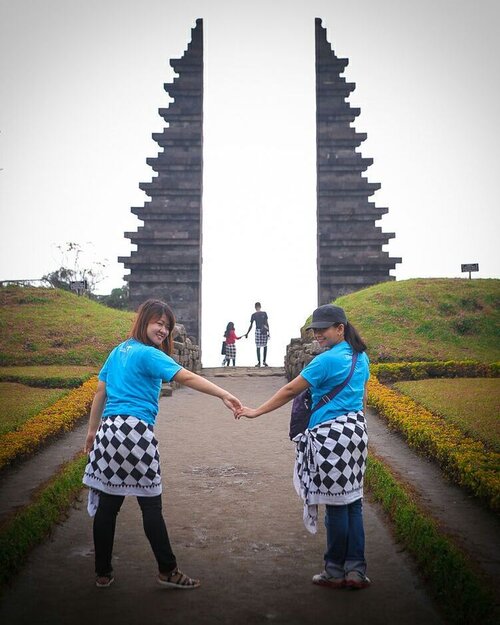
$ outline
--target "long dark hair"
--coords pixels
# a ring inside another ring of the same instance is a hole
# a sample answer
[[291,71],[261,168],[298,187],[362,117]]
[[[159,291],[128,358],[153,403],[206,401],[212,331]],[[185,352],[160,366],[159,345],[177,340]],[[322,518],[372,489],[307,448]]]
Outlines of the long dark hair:
[[[367,346],[357,330],[349,321],[347,324],[342,324],[344,327],[344,338],[346,342],[350,345],[353,351],[359,353],[366,351]],[[336,322],[333,326],[337,327],[341,324]]]
[[166,339],[162,343],[159,348],[168,355],[171,355],[173,348],[173,333],[175,325],[175,318],[173,312],[168,304],[160,300],[152,299],[147,299],[139,308],[130,335],[132,337],[138,341],[147,345],[156,346],[152,344],[147,336],[147,327],[150,322],[155,321],[164,315],[166,316],[169,329],[169,333]]
[[235,329],[234,323],[233,322],[229,322],[227,325],[226,330],[224,334],[224,337],[228,337],[230,331]]

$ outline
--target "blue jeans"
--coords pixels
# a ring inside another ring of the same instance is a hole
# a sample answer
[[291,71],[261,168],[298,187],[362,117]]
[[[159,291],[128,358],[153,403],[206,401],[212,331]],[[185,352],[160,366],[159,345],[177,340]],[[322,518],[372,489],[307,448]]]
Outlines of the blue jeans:
[[366,563],[364,555],[365,540],[362,511],[362,498],[348,505],[326,505],[325,523],[327,538],[327,550],[324,556],[326,573],[333,577],[342,578],[350,571],[357,571],[364,576],[366,571]]

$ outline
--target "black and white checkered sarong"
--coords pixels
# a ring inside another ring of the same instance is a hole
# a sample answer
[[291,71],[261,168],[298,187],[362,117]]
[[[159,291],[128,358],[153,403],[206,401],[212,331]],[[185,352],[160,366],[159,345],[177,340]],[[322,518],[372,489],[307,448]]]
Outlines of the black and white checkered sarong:
[[296,456],[293,479],[295,488],[304,503],[304,511],[303,518],[305,527],[312,533],[316,533],[317,526],[318,504],[345,505],[363,497],[363,478],[366,466],[368,438],[364,413],[360,411],[346,414],[313,427],[294,439],[297,443]]
[[132,416],[118,416],[105,417],[101,422],[84,472],[83,483],[92,489],[114,495],[155,496],[161,494],[162,490],[161,473],[158,449],[152,426]]
[[233,359],[237,358],[236,357],[236,345],[235,343],[231,344],[226,344],[226,352],[225,354],[226,360]]
[[260,329],[256,328],[255,333],[255,341],[256,347],[263,347],[267,346],[268,339],[268,335],[267,331],[264,331]]

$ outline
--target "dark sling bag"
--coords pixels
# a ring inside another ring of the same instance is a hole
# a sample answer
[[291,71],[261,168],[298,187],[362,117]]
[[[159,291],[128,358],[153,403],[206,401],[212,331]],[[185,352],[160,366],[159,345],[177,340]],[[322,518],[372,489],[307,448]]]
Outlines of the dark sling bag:
[[332,400],[349,382],[353,374],[358,357],[358,353],[354,351],[351,366],[348,376],[343,382],[332,389],[329,393],[324,395],[316,405],[312,408],[312,395],[309,387],[295,397],[293,401],[290,419],[290,425],[289,436],[292,441],[295,436],[304,432],[307,428],[312,414],[319,408]]

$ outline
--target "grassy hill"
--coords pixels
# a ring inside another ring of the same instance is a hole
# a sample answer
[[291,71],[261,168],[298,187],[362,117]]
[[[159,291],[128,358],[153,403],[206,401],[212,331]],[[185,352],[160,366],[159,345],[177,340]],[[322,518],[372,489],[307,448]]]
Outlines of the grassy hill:
[[[335,303],[345,308],[348,316],[368,343],[370,356],[373,361],[477,360],[483,362],[495,362],[500,360],[500,280],[488,279],[413,279],[405,281],[383,283],[337,299]],[[115,310],[65,291],[40,288],[0,287],[0,365],[100,365],[111,349],[128,335],[134,313]]]
[[368,352],[373,361],[477,360],[483,362],[496,362],[500,360],[500,279],[412,279],[406,281],[382,283],[336,299],[334,303],[345,308],[348,317],[358,329],[368,345]]
[[129,334],[134,313],[115,310],[83,297],[61,290],[40,288],[2,287],[0,291],[0,365],[53,365],[57,364],[76,365],[100,365],[111,349]]

